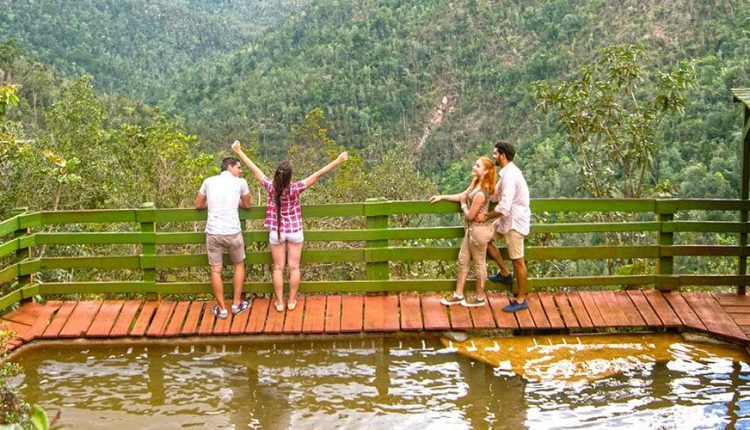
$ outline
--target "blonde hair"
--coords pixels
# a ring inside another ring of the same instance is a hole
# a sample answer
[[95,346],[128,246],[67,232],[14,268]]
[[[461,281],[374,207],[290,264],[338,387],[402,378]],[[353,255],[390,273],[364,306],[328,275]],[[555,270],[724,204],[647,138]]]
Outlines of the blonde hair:
[[[487,171],[486,175],[481,179],[480,188],[492,195],[495,191],[495,179],[496,175],[495,170],[495,164],[489,157],[483,156],[478,159],[484,164],[484,166]],[[478,178],[474,178],[471,184],[471,188],[476,187],[477,183],[480,179]]]

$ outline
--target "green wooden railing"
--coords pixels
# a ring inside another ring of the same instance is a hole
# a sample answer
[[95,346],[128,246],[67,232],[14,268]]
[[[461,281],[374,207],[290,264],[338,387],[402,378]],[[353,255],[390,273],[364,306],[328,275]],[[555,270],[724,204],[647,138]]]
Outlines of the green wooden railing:
[[[750,208],[750,202],[737,200],[653,200],[536,199],[532,201],[532,212],[541,220],[595,214],[605,221],[612,214],[626,214],[623,221],[550,222],[537,220],[532,226],[525,257],[532,265],[529,283],[531,289],[558,287],[641,285],[666,290],[678,289],[682,286],[736,286],[739,294],[750,281],[746,273],[726,274],[705,273],[685,274],[675,273],[674,257],[736,257],[736,267],[744,269],[750,248],[747,244],[748,222],[681,221],[674,215],[687,211],[731,211],[739,220]],[[206,212],[192,209],[158,209],[145,205],[137,209],[41,212],[22,212],[0,223],[0,255],[0,284],[15,289],[0,299],[0,310],[36,295],[130,293],[142,294],[148,299],[163,294],[191,294],[210,293],[209,279],[187,282],[161,281],[159,274],[165,270],[208,266],[204,248],[195,247],[200,253],[177,251],[167,245],[201,245],[205,239],[200,222],[205,221]],[[328,220],[329,225],[356,225],[346,229],[309,229],[304,232],[308,245],[302,256],[302,264],[328,264],[347,263],[364,265],[362,279],[348,280],[327,279],[302,282],[302,292],[357,292],[448,291],[454,287],[454,279],[423,279],[424,274],[418,273],[409,278],[393,279],[391,269],[394,264],[421,262],[455,262],[463,233],[462,225],[444,225],[433,227],[392,227],[396,216],[427,217],[432,226],[452,217],[452,224],[459,224],[458,204],[443,202],[433,205],[423,201],[386,201],[377,199],[361,203],[306,205],[302,211],[309,222]],[[591,276],[544,277],[534,273],[534,262],[589,260],[631,260],[654,261],[647,272],[628,275],[595,274]],[[90,282],[40,282],[34,275],[48,270],[81,268],[116,272],[125,270],[141,274],[138,280],[113,280]],[[552,235],[559,237],[577,234],[617,234],[640,239],[599,245],[546,246],[535,238]],[[268,241],[266,230],[246,230],[244,236],[248,248],[246,265],[271,265],[268,250],[252,251]],[[675,244],[675,233],[719,233],[735,238],[734,245]],[[130,244],[134,252],[126,255],[92,255],[98,245]],[[86,255],[51,256],[39,250],[71,245]],[[270,281],[247,279],[245,291],[266,293],[272,291]],[[265,214],[265,207],[239,211],[243,220],[261,220]],[[315,242],[342,243],[339,247],[316,248]],[[89,231],[68,231],[84,225]],[[500,286],[488,282],[490,288]]]

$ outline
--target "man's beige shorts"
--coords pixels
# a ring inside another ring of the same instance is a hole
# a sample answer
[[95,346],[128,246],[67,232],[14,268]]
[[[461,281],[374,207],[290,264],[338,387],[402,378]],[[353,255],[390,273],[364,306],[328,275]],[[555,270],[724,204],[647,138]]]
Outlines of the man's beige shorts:
[[233,263],[237,263],[242,262],[245,258],[245,251],[242,233],[227,235],[218,235],[206,234],[206,245],[209,263],[211,265],[222,265],[223,254],[225,249],[228,251],[230,258]]
[[519,259],[524,257],[524,244],[525,236],[514,230],[512,230],[505,234],[500,233],[496,231],[494,235],[494,240],[504,239],[506,243],[510,259],[513,260]]

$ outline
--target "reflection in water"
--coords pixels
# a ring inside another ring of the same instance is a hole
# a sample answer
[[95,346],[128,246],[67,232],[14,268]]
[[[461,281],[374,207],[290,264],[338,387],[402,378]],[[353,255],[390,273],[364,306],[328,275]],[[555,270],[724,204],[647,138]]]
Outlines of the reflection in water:
[[[428,425],[443,428],[717,428],[750,426],[750,372],[747,357],[733,350],[690,344],[673,335],[651,335],[641,339],[596,337],[610,348],[590,347],[600,355],[590,356],[583,347],[549,348],[573,340],[516,338],[483,340],[475,338],[469,349],[496,354],[473,358],[455,352],[460,345],[443,346],[438,339],[383,338],[207,345],[90,346],[86,349],[42,348],[31,350],[19,358],[26,372],[18,378],[23,396],[51,410],[63,409],[62,421],[76,428],[112,428],[122,424],[134,428],[390,428],[415,430]],[[606,360],[631,364],[622,366],[600,363],[585,368],[606,370],[586,379],[565,379],[576,364],[557,365],[579,353],[579,361]]]

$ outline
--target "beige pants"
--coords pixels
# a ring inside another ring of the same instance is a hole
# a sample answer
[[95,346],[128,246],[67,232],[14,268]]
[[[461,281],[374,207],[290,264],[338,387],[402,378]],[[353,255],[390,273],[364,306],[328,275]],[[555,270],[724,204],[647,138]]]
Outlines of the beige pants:
[[486,258],[486,252],[488,244],[492,239],[494,234],[494,227],[490,224],[477,224],[467,226],[465,230],[465,234],[460,251],[458,261],[458,273],[457,275],[459,279],[465,279],[468,274],[470,261],[473,261],[475,266],[475,275],[477,280],[483,280],[487,277]]

